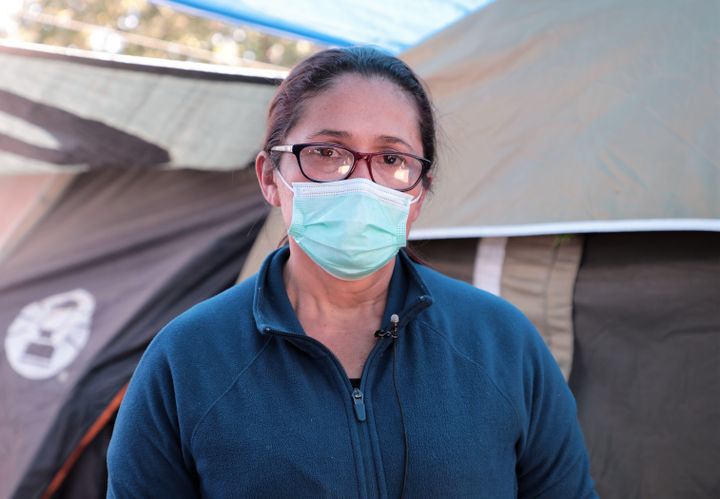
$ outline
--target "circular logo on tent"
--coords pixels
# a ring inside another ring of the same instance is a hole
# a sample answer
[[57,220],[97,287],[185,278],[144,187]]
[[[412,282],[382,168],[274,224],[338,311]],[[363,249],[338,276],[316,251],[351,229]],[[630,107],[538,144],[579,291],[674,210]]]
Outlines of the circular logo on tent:
[[56,375],[72,363],[87,343],[90,333],[90,325],[95,306],[95,298],[83,288],[71,291],[51,296],[25,306],[9,327],[5,341],[5,350],[9,363],[18,374],[30,379],[46,379]]

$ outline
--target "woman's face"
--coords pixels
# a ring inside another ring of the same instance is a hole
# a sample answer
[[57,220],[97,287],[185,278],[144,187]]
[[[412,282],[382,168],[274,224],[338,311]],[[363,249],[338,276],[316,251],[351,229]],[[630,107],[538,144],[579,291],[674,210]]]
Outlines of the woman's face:
[[[422,157],[423,152],[418,123],[418,114],[414,103],[405,91],[390,81],[380,78],[347,74],[337,78],[330,88],[304,102],[301,118],[288,134],[284,144],[293,144],[315,142],[334,143],[362,153],[385,151],[408,152]],[[256,168],[265,197],[272,205],[280,207],[286,228],[290,226],[292,215],[292,192],[277,178],[278,172],[273,170],[266,154],[261,152],[256,162]],[[296,159],[293,154],[280,154],[279,170],[289,185],[295,182],[308,182],[299,169]],[[418,217],[425,193],[421,183],[405,193],[421,198],[411,205],[407,226],[407,232]],[[365,160],[360,160],[350,178],[371,178]]]

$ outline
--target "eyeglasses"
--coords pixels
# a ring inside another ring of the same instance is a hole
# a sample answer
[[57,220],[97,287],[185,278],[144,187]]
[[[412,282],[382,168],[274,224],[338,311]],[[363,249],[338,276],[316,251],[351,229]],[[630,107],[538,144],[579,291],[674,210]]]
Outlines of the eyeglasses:
[[401,191],[406,191],[414,188],[427,172],[432,164],[430,160],[407,153],[391,152],[361,153],[334,144],[320,143],[308,143],[304,144],[280,145],[272,147],[270,151],[291,153],[295,155],[301,172],[308,180],[316,182],[328,182],[342,180],[349,178],[360,159],[365,159],[368,165],[371,179],[377,184]]

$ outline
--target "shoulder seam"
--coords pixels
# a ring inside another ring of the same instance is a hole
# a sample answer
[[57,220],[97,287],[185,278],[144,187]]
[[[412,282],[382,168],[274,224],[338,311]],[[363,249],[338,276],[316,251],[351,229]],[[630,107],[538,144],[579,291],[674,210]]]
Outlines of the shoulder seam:
[[273,337],[269,337],[264,344],[258,351],[252,359],[232,380],[224,391],[214,400],[209,405],[195,425],[192,432],[189,444],[189,447],[192,451],[194,444],[194,440],[199,429],[204,420],[217,403],[228,393],[241,377],[255,362],[262,354],[269,344]]
[[422,324],[427,327],[432,331],[445,339],[446,342],[455,353],[478,367],[486,378],[498,392],[512,410],[515,416],[518,427],[522,433],[525,433],[524,426],[521,418],[517,409],[510,398],[498,385],[492,377],[488,374],[483,366],[463,352],[457,349],[455,345],[450,342],[446,335],[439,331],[432,325],[424,320],[418,319],[418,324]]

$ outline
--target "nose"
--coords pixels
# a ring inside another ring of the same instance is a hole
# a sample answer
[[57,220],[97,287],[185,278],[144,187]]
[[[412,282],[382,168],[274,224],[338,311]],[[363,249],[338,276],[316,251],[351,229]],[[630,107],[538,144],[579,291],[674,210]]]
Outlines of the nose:
[[355,161],[355,165],[353,170],[349,178],[364,178],[373,181],[371,170],[370,162],[370,158],[369,153],[365,155],[358,155]]

